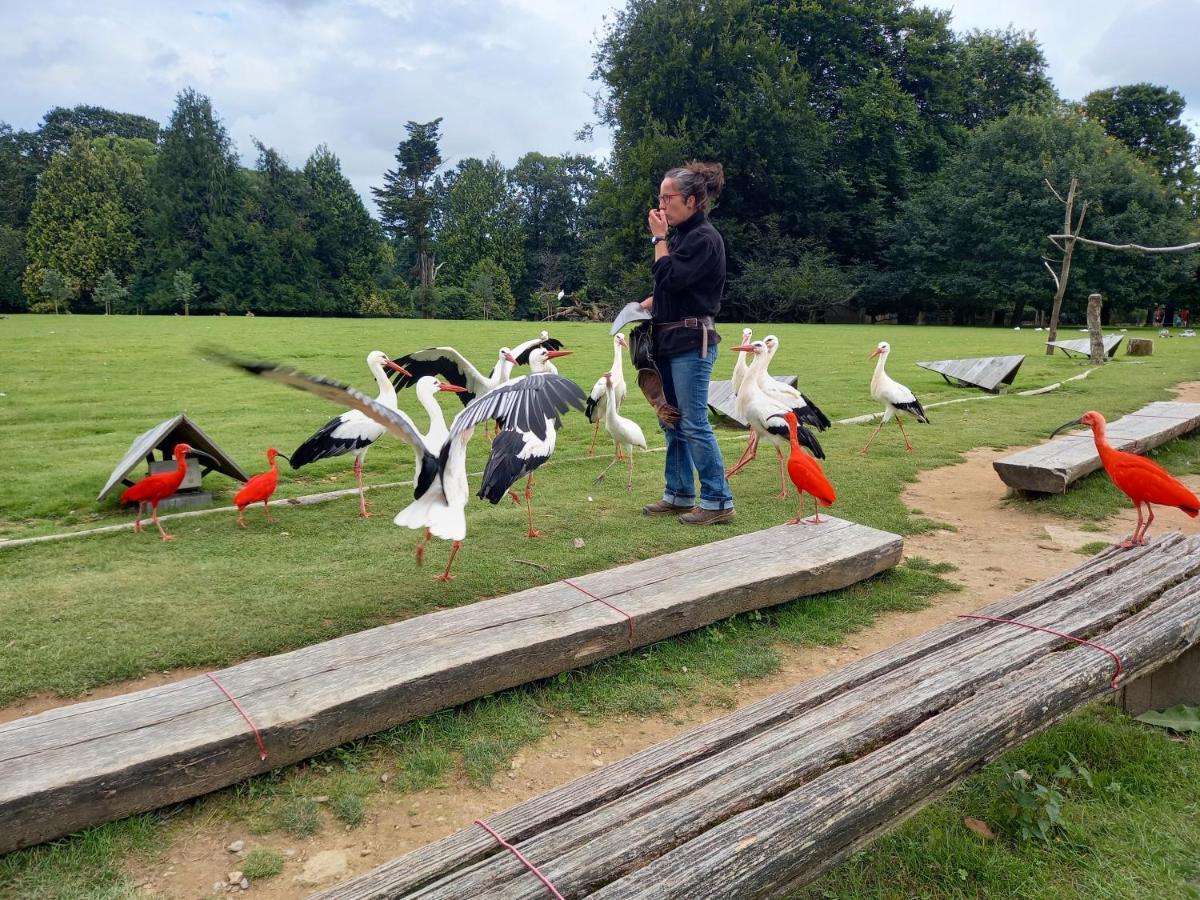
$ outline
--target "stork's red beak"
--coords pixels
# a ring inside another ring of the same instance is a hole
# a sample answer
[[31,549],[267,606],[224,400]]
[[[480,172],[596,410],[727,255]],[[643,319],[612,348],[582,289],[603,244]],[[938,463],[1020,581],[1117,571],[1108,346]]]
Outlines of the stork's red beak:
[[753,346],[749,345],[740,345],[732,348],[731,347],[731,351],[736,352],[740,351],[745,352],[755,353],[757,349]]
[[466,392],[466,388],[464,387],[446,382],[438,381],[438,390],[442,391],[457,392]]
[[877,347],[870,355],[869,353],[868,359],[874,358],[880,354],[881,350]]
[[567,355],[571,355],[574,351],[566,350],[552,350],[547,352],[547,358],[550,359],[562,357]]
[[518,365],[516,358],[511,354],[504,354],[504,359],[515,365]]
[[384,365],[388,368],[399,372],[410,379],[414,376],[405,368],[394,361],[389,359],[385,361]]

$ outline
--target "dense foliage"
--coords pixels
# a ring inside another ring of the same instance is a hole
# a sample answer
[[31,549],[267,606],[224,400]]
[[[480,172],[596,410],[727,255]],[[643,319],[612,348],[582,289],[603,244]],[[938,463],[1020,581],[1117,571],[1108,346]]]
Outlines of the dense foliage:
[[[542,318],[570,309],[592,313],[645,294],[649,282],[645,219],[664,170],[691,158],[722,161],[728,184],[713,217],[726,240],[729,262],[727,316],[749,319],[812,321],[882,315],[961,322],[1010,322],[1049,305],[1055,286],[1045,267],[1060,255],[1046,237],[1061,230],[1064,208],[1053,192],[1078,178],[1077,206],[1089,203],[1083,236],[1120,243],[1179,244],[1200,237],[1200,185],[1196,140],[1181,120],[1185,98],[1169,87],[1138,83],[1096,89],[1076,104],[1056,96],[1037,40],[1020,30],[953,32],[949,14],[899,0],[692,3],[687,0],[630,0],[605,27],[595,57],[596,117],[613,135],[611,158],[527,152],[510,168],[495,157],[462,159],[447,169],[440,152],[442,118],[405,124],[393,167],[381,174],[374,217],[324,144],[297,170],[274,149],[255,142],[255,165],[246,168],[209,98],[187,88],[165,127],[143,117],[96,107],[54,108],[31,133],[0,124],[0,309],[183,313],[178,273],[190,276],[189,313]],[[1088,292],[1105,293],[1107,311],[1130,316],[1169,296],[1177,306],[1200,303],[1196,255],[1142,257],[1091,248],[1076,253],[1063,309],[1068,318],[1080,316]]]

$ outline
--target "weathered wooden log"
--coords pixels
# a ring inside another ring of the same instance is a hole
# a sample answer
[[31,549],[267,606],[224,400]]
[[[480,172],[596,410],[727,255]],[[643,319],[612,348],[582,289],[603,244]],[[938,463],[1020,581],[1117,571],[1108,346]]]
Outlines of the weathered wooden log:
[[815,528],[780,526],[574,579],[574,584],[624,610],[633,619],[633,637],[625,617],[562,581],[454,610],[430,614],[273,657],[255,660],[215,673],[260,728],[269,756],[263,761],[246,722],[209,678],[200,677],[127,695],[73,705],[0,725],[0,853],[36,843],[94,824],[192,797],[436,710],[575,667],[751,609],[846,586],[897,564],[903,548],[900,537],[830,517],[827,525]]
[[[929,719],[886,746],[846,764],[777,799],[731,819],[633,873],[588,896],[598,899],[690,897],[694,900],[783,896],[821,874],[862,843],[863,835],[875,836],[936,798],[998,755],[1058,722],[1078,708],[1110,692],[1108,675],[1102,669],[1079,665],[1073,654],[1053,654],[981,690],[976,696]],[[1141,676],[1200,642],[1200,584],[1192,580],[1168,591],[1143,612],[1105,634],[1104,643],[1123,659],[1129,678]]]
[[1153,354],[1154,341],[1152,339],[1140,338],[1130,338],[1127,343],[1127,347],[1126,354],[1130,356],[1149,356]]
[[[1061,641],[1040,633],[964,620],[941,628],[712,723],[495,816],[488,821],[535,862],[569,896],[581,896],[638,867],[738,812],[793,788],[967,696],[983,685],[1043,655]],[[1103,628],[1178,581],[1200,575],[1195,546],[1175,536],[1162,539],[1140,556],[1110,552],[1068,573],[987,608],[986,615],[1021,618],[1075,632]],[[320,896],[324,898],[502,896],[506,898],[539,897],[545,889],[480,829],[470,828],[400,858]],[[1090,664],[1111,671],[1103,654]]]
[[[993,461],[993,467],[1004,483],[1013,489],[1041,493],[1064,493],[1073,482],[1100,468],[1101,464],[1092,437],[1085,433],[1071,433]],[[1110,443],[1119,450],[1140,454],[1200,427],[1200,403],[1163,401],[1150,404],[1109,424],[1106,435]]]

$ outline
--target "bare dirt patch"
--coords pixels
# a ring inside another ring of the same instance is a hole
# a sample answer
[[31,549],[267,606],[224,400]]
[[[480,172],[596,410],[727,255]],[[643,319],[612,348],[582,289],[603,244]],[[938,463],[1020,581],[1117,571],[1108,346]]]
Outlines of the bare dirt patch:
[[[214,822],[183,826],[165,856],[154,863],[130,863],[130,874],[145,892],[168,898],[212,897],[218,883],[240,868],[241,856],[258,846],[273,847],[284,855],[287,864],[279,876],[251,884],[252,895],[268,899],[304,896],[334,881],[334,875],[322,881],[311,863],[317,855],[341,878],[360,873],[513,805],[726,712],[718,709],[692,708],[667,718],[624,718],[595,724],[570,718],[556,718],[550,735],[518,754],[509,770],[484,789],[456,777],[444,787],[400,796],[385,789],[370,797],[367,822],[352,831],[327,816],[325,832],[305,840],[274,833],[258,837],[227,823]],[[1001,452],[977,448],[961,464],[927,472],[904,493],[904,502],[922,515],[954,526],[955,531],[938,530],[906,539],[906,555],[953,563],[958,569],[948,577],[964,586],[960,593],[939,596],[931,607],[918,612],[888,614],[838,648],[778,648],[784,663],[774,675],[740,687],[738,705],[746,705],[860,657],[868,655],[1080,563],[1079,547],[1097,541],[1115,542],[1131,532],[1136,518],[1131,508],[1103,523],[1103,531],[1084,531],[1062,518],[1005,505],[1006,490],[990,465]],[[1157,532],[1180,528],[1191,535],[1200,532],[1196,523],[1166,510]],[[1178,387],[1179,400],[1200,401],[1200,382]],[[241,854],[230,853],[225,847],[239,838],[246,844]],[[112,687],[112,693],[150,685],[146,681]],[[1200,477],[1184,478],[1193,488],[1200,487]]]

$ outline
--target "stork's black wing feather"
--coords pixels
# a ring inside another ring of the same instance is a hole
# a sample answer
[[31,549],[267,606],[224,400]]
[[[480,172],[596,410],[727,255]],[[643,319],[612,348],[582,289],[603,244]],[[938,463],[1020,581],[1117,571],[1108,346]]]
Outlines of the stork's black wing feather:
[[498,433],[492,444],[477,496],[496,505],[503,498],[510,487],[520,478],[536,469],[547,457],[541,456],[518,458],[526,443],[520,432],[512,430],[505,430]]
[[[816,437],[802,423],[797,426],[797,437],[800,444],[808,449],[815,458],[822,460],[826,458],[824,451]],[[786,422],[781,415],[777,416],[772,415],[768,420],[768,432],[787,438],[790,433]]]
[[797,409],[797,414],[800,421],[811,425],[821,431],[825,430],[831,426],[831,421],[807,395],[801,393],[800,395],[806,406],[803,414]]
[[506,430],[531,431],[543,440],[546,436],[546,420],[554,420],[556,427],[562,416],[572,408],[583,412],[586,395],[577,384],[564,376],[547,372],[528,375],[506,383],[471,402],[453,421],[450,431],[451,440],[470,428],[488,420],[502,420]]
[[914,416],[919,422],[928,424],[930,422],[919,400],[918,401],[915,397],[913,401],[905,403],[898,403],[892,404],[898,409],[905,410]]
[[331,458],[353,452],[370,445],[373,441],[361,436],[337,437],[333,434],[343,423],[342,417],[338,416],[331,419],[290,454],[290,465],[293,470],[320,459]]
[[388,374],[397,391],[412,386],[422,377],[428,375],[433,376],[465,389],[463,392],[455,392],[465,407],[476,395],[473,390],[471,364],[452,348],[431,347],[394,359],[394,363],[403,367],[409,372],[410,377],[393,370]]
[[528,365],[530,355],[534,349],[540,347],[550,350],[561,350],[565,346],[562,341],[554,338],[548,338],[543,340],[539,339],[524,342],[513,349],[513,355],[518,365]]

